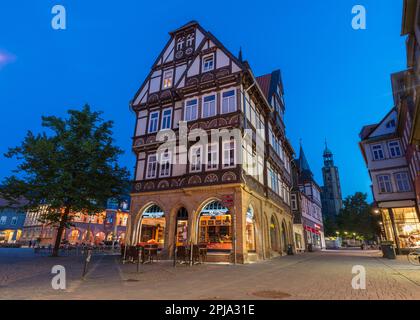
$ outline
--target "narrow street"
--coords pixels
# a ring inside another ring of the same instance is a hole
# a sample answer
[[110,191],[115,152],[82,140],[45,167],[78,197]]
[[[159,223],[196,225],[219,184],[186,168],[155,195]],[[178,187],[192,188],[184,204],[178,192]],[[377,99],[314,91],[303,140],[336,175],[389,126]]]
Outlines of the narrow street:
[[[411,266],[405,257],[400,257],[396,260],[383,259],[378,251],[343,250],[337,251],[327,251],[282,257],[267,261],[244,265],[203,264],[192,267],[180,266],[173,268],[171,261],[163,261],[149,265],[141,265],[139,274],[135,264],[120,264],[118,256],[97,256],[93,257],[86,280],[81,280],[83,262],[81,257],[65,257],[55,258],[36,256],[27,248],[14,250],[0,250],[0,290],[2,299],[183,299],[335,299],[390,299],[395,300],[420,299],[420,267]],[[62,265],[66,268],[67,290],[53,290],[51,284],[52,277],[51,268],[55,265]],[[366,268],[366,290],[356,290],[352,288],[352,269],[356,264]]]

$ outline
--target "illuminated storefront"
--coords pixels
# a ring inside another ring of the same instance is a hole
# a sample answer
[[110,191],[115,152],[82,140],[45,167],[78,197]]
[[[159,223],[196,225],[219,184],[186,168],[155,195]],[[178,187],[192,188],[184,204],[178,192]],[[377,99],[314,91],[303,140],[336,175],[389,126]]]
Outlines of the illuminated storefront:
[[156,205],[152,205],[144,212],[141,221],[141,228],[139,238],[139,245],[152,244],[158,244],[160,249],[164,247],[164,234],[166,222],[165,220],[164,213],[160,207]]
[[402,250],[416,247],[420,247],[420,223],[415,207],[408,207],[406,208],[398,208],[382,209],[383,226],[384,228],[387,240],[395,242],[397,238],[398,240],[397,247]]
[[227,208],[223,206],[219,201],[213,201],[205,206],[203,210],[201,211],[199,219],[199,242],[207,244],[208,251],[232,251],[232,218]]

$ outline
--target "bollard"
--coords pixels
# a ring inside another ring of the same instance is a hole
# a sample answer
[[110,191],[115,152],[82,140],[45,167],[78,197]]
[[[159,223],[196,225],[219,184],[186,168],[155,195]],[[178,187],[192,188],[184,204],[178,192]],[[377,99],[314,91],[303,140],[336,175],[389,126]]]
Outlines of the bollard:
[[87,256],[85,260],[83,272],[82,279],[86,279],[85,278],[86,273],[87,275],[88,265],[91,259],[92,251],[93,250],[89,249],[87,251]]
[[138,248],[138,254],[137,269],[137,273],[139,273],[140,266],[141,254],[141,248]]

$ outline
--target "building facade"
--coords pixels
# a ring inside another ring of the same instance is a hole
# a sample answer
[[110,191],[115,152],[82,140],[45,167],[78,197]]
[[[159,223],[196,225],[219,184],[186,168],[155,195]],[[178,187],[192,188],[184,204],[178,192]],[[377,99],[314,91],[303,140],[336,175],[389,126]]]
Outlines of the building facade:
[[372,179],[372,189],[377,206],[382,218],[382,229],[384,238],[394,242],[399,252],[404,253],[412,247],[420,246],[420,225],[419,221],[420,185],[420,151],[419,147],[420,135],[419,89],[420,79],[419,61],[420,57],[420,0],[403,0],[402,28],[401,34],[406,36],[407,70],[391,74],[394,107],[379,124],[364,127],[360,135],[362,140],[360,145]]
[[291,198],[291,206],[294,218],[294,233],[296,248],[297,252],[307,250],[309,246],[316,250],[325,249],[325,242],[323,221],[321,199],[321,190],[314,178],[301,145],[299,158],[294,160],[293,173],[293,186]]
[[411,247],[420,245],[420,227],[418,215],[418,207],[416,201],[416,197],[412,179],[410,175],[410,168],[406,157],[407,147],[403,142],[404,138],[398,130],[397,126],[398,122],[398,108],[394,107],[378,124],[370,125],[363,127],[360,136],[361,140],[360,147],[372,181],[372,191],[376,205],[382,217],[382,229],[386,239],[395,243],[398,252],[403,253]]
[[21,203],[10,205],[8,201],[0,198],[0,243],[14,243],[18,242],[21,236],[24,223],[26,215],[25,210],[21,208],[25,204],[24,200],[19,202]]
[[[121,202],[112,201],[108,201],[107,208],[104,212],[95,215],[91,215],[79,213],[75,214],[72,220],[72,227],[65,229],[62,239],[63,243],[76,244],[100,244],[106,242],[123,242],[125,238],[127,222],[129,215],[129,198]],[[20,242],[24,244],[32,243],[36,243],[42,246],[54,245],[57,233],[57,227],[41,222],[40,219],[45,212],[47,206],[40,206],[38,211],[28,212],[24,224],[22,236]]]
[[330,221],[334,222],[337,216],[343,205],[342,200],[342,196],[340,180],[338,167],[334,163],[333,154],[326,144],[323,155],[324,165],[322,169],[323,179],[324,186],[321,189],[322,213],[324,217],[330,219]]
[[163,257],[172,257],[178,245],[206,243],[208,250],[208,261],[236,261],[241,263],[268,258],[286,253],[288,244],[293,246],[292,217],[290,206],[291,170],[290,164],[294,152],[285,135],[283,87],[279,70],[256,78],[247,62],[235,56],[209,32],[204,30],[197,22],[193,21],[170,33],[170,39],[152,67],[151,71],[131,102],[136,118],[133,147],[137,160],[132,193],[130,222],[127,241],[131,244],[158,243]]

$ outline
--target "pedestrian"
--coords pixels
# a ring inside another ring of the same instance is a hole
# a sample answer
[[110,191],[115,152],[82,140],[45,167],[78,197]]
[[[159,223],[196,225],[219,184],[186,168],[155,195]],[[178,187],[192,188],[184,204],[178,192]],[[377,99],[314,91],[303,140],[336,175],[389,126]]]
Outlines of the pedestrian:
[[32,241],[30,240],[29,240],[29,247],[30,249],[32,245]]

